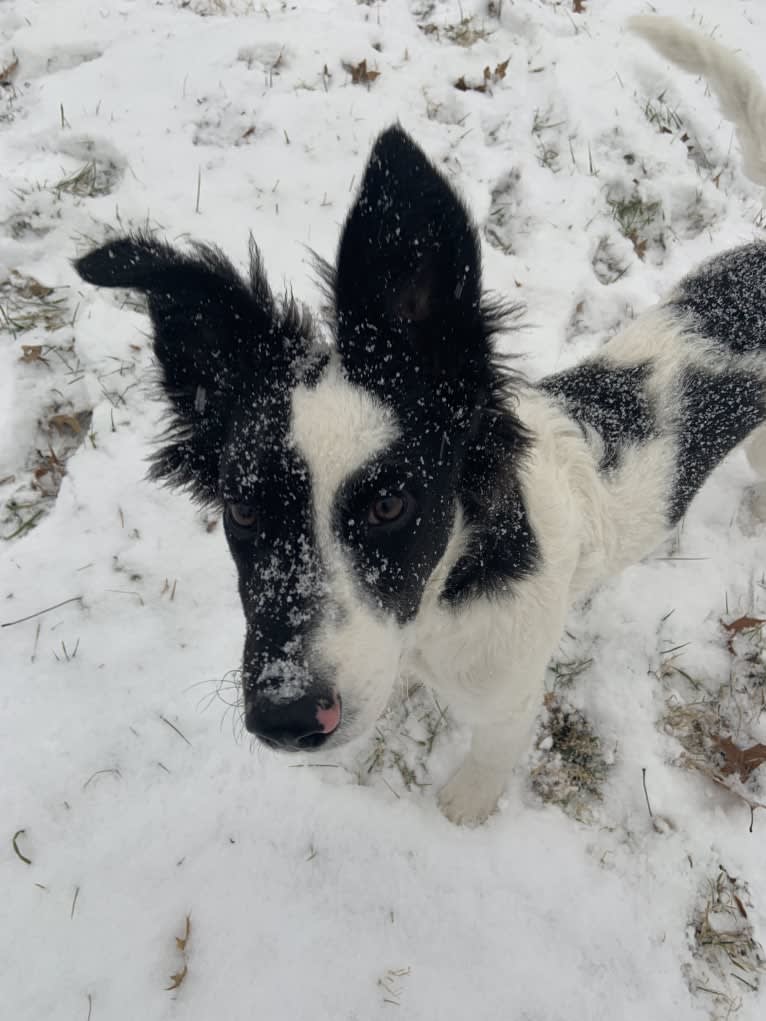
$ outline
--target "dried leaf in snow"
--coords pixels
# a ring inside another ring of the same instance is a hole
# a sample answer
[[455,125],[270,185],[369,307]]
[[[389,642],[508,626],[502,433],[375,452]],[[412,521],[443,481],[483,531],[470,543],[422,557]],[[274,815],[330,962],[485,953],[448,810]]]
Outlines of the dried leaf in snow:
[[170,976],[171,984],[165,989],[168,991],[172,991],[178,989],[185,979],[188,972],[188,967],[185,963],[181,970]]
[[344,69],[351,75],[352,84],[368,84],[372,82],[381,75],[379,71],[368,69],[366,59],[364,59],[356,65],[345,63],[343,65]]
[[745,783],[754,771],[766,762],[766,744],[756,744],[746,749],[739,748],[731,738],[725,738],[716,737],[713,742],[725,758],[720,771],[726,775],[737,774]]
[[722,621],[722,626],[728,631],[732,633],[738,633],[749,630],[755,630],[766,624],[766,619],[760,619],[748,616],[743,616],[729,623]]

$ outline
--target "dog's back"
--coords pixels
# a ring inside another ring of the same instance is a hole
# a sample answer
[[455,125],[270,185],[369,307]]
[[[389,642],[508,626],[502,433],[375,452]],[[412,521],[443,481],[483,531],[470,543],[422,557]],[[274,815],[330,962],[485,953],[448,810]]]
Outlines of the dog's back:
[[579,486],[598,557],[585,549],[575,587],[579,589],[651,551],[682,515],[713,468],[766,419],[766,245],[754,243],[716,257],[688,275],[662,305],[644,314],[589,361],[543,380],[538,388],[578,425],[594,466],[589,477],[579,464],[577,470],[587,481]]

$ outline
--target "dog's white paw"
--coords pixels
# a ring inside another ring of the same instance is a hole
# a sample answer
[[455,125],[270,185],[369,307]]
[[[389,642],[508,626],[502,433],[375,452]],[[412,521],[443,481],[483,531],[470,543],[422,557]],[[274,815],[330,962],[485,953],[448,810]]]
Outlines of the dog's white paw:
[[503,792],[506,777],[498,775],[496,771],[482,767],[469,757],[441,790],[438,797],[440,807],[445,816],[456,825],[477,826],[483,823],[495,811],[499,799]]

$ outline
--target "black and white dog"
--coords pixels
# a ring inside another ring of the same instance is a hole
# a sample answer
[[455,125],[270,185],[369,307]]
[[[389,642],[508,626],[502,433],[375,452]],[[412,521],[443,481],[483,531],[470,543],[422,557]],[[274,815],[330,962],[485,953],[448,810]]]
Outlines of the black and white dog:
[[[766,246],[754,243],[717,257],[684,280],[663,304],[647,312],[584,364],[531,385],[508,370],[494,350],[493,338],[504,323],[504,308],[482,295],[479,238],[460,199],[405,131],[393,126],[378,138],[341,236],[335,269],[323,269],[333,304],[334,347],[319,344],[311,317],[290,299],[273,299],[255,246],[246,280],[217,249],[199,245],[184,251],[139,234],[112,242],[80,259],[76,269],[90,283],[146,292],[172,422],[152,468],[154,477],[188,487],[196,498],[223,507],[226,535],[237,569],[247,628],[242,674],[246,727],[271,748],[300,751],[337,746],[368,729],[383,710],[399,678],[419,678],[445,694],[454,712],[472,727],[471,752],[439,796],[444,812],[455,822],[478,823],[492,813],[514,763],[526,749],[541,701],[544,670],[559,641],[571,602],[601,579],[648,554],[667,535],[715,464],[766,420]],[[752,456],[766,474],[765,439]]]

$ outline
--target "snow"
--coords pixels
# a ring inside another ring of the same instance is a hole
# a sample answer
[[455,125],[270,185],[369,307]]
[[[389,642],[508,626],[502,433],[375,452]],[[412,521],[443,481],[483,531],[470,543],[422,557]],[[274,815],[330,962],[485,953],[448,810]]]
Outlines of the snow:
[[[19,64],[0,88],[0,303],[12,323],[0,331],[0,530],[5,537],[0,564],[1,623],[71,600],[55,610],[0,630],[1,889],[0,972],[4,1015],[15,1020],[173,1018],[368,1019],[632,1019],[763,1018],[766,1001],[757,973],[707,964],[694,940],[694,922],[722,865],[736,886],[755,940],[766,936],[765,816],[743,802],[699,770],[680,769],[681,744],[661,721],[673,699],[689,703],[730,682],[726,712],[741,711],[741,741],[764,741],[763,681],[743,682],[747,658],[763,652],[758,636],[738,636],[733,657],[719,620],[766,615],[766,542],[742,503],[753,474],[736,452],[706,486],[671,544],[599,590],[571,615],[560,661],[589,663],[558,693],[599,736],[607,768],[602,798],[573,815],[535,795],[529,772],[556,752],[548,734],[516,775],[496,817],[478,831],[456,829],[440,816],[434,794],[460,760],[467,737],[422,690],[391,710],[377,732],[331,761],[283,759],[252,748],[216,694],[216,681],[238,665],[244,624],[222,531],[183,497],[144,482],[145,461],[164,416],[152,397],[147,322],[135,301],[83,287],[70,260],[112,232],[147,223],[173,241],[191,236],[213,242],[243,263],[252,229],[276,290],[287,284],[314,306],[321,300],[306,246],[329,258],[375,133],[398,118],[460,188],[483,231],[486,284],[528,305],[527,329],[506,339],[532,378],[576,363],[703,258],[761,234],[763,193],[744,177],[734,135],[701,83],[672,68],[622,28],[627,16],[652,10],[640,0],[568,2],[504,0],[497,18],[471,2],[312,0],[299,5],[241,0],[11,0],[0,7],[0,70]],[[695,21],[760,69],[766,33],[766,8],[756,0],[665,0],[661,13]],[[19,325],[44,299],[18,297],[25,279],[53,288],[54,319]],[[652,213],[629,241],[616,214],[637,195]],[[453,88],[462,75],[471,85],[508,60],[487,94]],[[364,61],[381,75],[366,87],[343,68]],[[80,431],[50,418],[93,411]],[[744,793],[766,801],[757,770]],[[418,743],[430,726],[438,729],[428,755]]]

